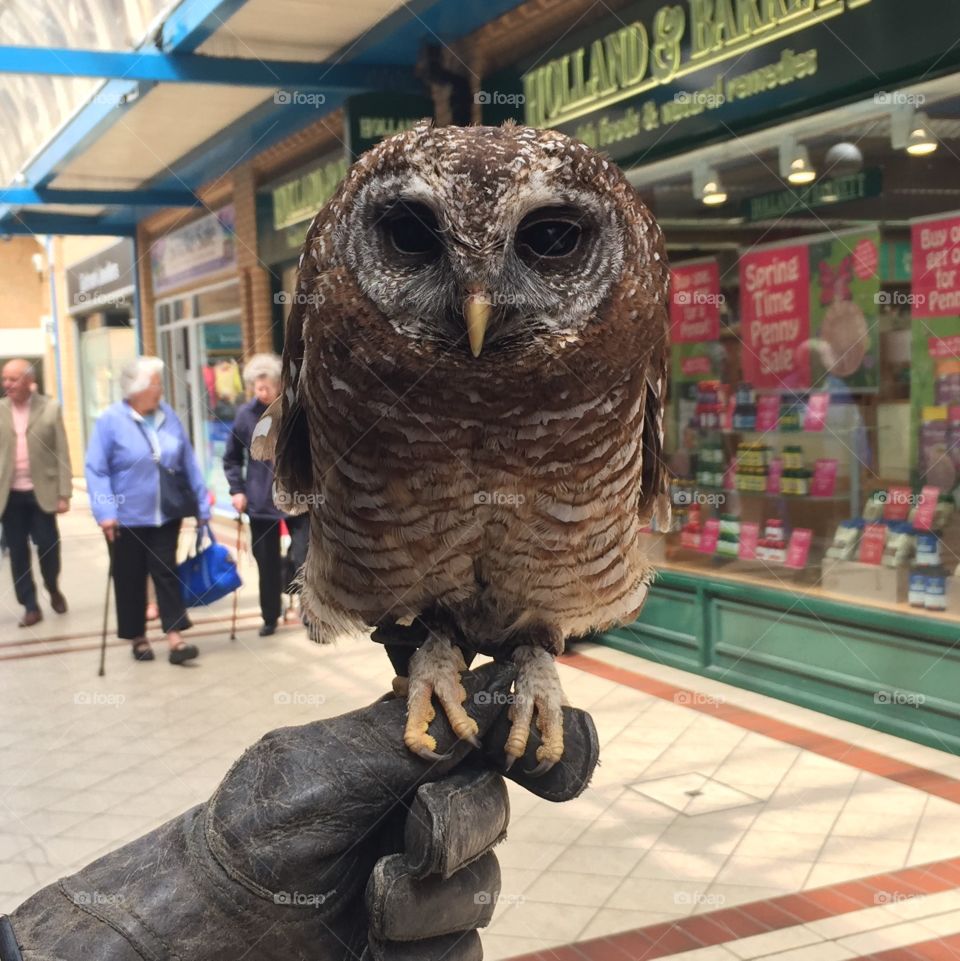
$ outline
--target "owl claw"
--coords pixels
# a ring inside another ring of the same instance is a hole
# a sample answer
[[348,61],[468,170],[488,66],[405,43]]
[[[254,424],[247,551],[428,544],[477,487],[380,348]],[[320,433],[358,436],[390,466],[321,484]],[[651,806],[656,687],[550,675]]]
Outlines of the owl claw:
[[443,761],[447,760],[452,756],[452,752],[441,754],[424,747],[413,749],[413,750],[417,755],[426,760],[433,761]]
[[538,765],[534,768],[525,770],[525,774],[534,778],[538,778],[546,774],[554,767],[557,762],[552,759],[545,759],[540,761]]
[[408,712],[404,738],[407,748],[417,755],[429,760],[446,759],[449,755],[442,756],[436,753],[436,740],[428,731],[429,725],[436,715],[432,698],[436,696],[455,734],[476,748],[481,746],[478,737],[479,726],[465,711],[466,692],[460,681],[460,672],[466,668],[461,652],[447,641],[432,635],[411,658],[409,672],[407,698]]
[[537,778],[547,773],[563,755],[563,715],[561,709],[563,694],[552,656],[541,648],[523,647],[516,650],[513,658],[519,667],[511,713],[512,723],[505,748],[508,770],[516,758],[524,756],[529,740],[531,725],[535,722],[542,741],[536,752],[537,765],[525,773]]
[[515,756],[507,754],[506,757],[504,767],[504,771],[509,772],[516,760]]

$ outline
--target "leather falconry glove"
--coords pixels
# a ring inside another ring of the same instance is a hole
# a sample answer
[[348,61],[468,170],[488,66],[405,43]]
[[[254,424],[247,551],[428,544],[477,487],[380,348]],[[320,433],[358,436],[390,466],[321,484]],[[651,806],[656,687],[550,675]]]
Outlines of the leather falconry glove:
[[[31,897],[0,923],[0,959],[7,961],[298,961],[480,961],[478,929],[490,922],[499,894],[500,872],[492,847],[504,837],[509,815],[506,787],[501,778],[512,665],[488,664],[463,675],[469,713],[478,723],[483,753],[455,737],[441,711],[430,727],[446,760],[431,763],[409,752],[403,742],[405,702],[389,698],[343,716],[270,732],[237,760],[209,800]],[[560,802],[574,797],[586,787],[598,757],[597,735],[589,714],[565,707],[565,752],[562,761],[541,778],[529,778],[540,737],[534,729],[526,753],[508,775],[536,794]]]

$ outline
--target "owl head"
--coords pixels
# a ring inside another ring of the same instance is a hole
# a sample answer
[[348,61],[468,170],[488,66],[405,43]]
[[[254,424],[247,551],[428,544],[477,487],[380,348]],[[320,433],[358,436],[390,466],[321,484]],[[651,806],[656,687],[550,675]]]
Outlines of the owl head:
[[659,228],[618,168],[597,152],[561,134],[508,124],[501,127],[433,127],[426,121],[377,145],[354,165],[306,245],[320,267],[342,267],[390,325],[417,349],[459,353],[465,358],[535,349],[545,341],[569,338],[597,319],[612,291],[628,286],[635,297],[666,303],[666,268]]

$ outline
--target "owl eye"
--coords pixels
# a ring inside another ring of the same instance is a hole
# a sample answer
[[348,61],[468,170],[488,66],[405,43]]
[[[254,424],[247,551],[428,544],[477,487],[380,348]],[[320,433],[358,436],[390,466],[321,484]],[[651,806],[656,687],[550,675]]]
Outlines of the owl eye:
[[568,257],[576,251],[580,244],[584,231],[583,226],[575,212],[567,208],[545,208],[530,214],[521,222],[516,235],[516,247],[521,257],[537,259]]
[[395,252],[406,258],[425,259],[438,252],[442,247],[437,220],[430,208],[423,204],[401,203],[395,205],[388,210],[381,221],[381,228],[387,240]]

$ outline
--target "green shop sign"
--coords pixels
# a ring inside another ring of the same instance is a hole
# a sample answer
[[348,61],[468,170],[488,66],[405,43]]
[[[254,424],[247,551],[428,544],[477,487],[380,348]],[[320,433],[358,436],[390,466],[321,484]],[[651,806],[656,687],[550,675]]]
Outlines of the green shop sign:
[[273,189],[273,230],[279,230],[311,219],[333,194],[348,168],[348,160],[344,157],[339,157],[322,163],[303,174]]
[[432,101],[425,97],[393,94],[370,93],[350,97],[345,104],[345,142],[342,147],[281,181],[260,191],[257,198],[258,243],[260,259],[269,264],[284,263],[296,258],[303,242],[308,224],[335,192],[353,160],[387,136],[408,129],[421,119],[432,116]]
[[788,215],[802,213],[812,209],[880,195],[882,188],[882,173],[878,167],[863,171],[824,179],[805,187],[789,188],[746,199],[743,203],[743,216],[750,221],[776,220]]
[[480,95],[485,123],[499,123],[510,117],[533,126],[559,129],[605,151],[620,162],[665,156],[777,122],[798,113],[854,98],[936,72],[945,73],[960,64],[960,46],[945,52],[940,24],[955,21],[956,0],[925,0],[908,23],[900,0],[688,0],[684,3],[640,0],[551,47],[551,38],[543,38],[549,60],[541,52],[483,81]]
[[370,93],[352,96],[347,103],[347,149],[352,161],[384,138],[411,128],[418,122],[433,115],[433,103],[429,98],[415,95]]

